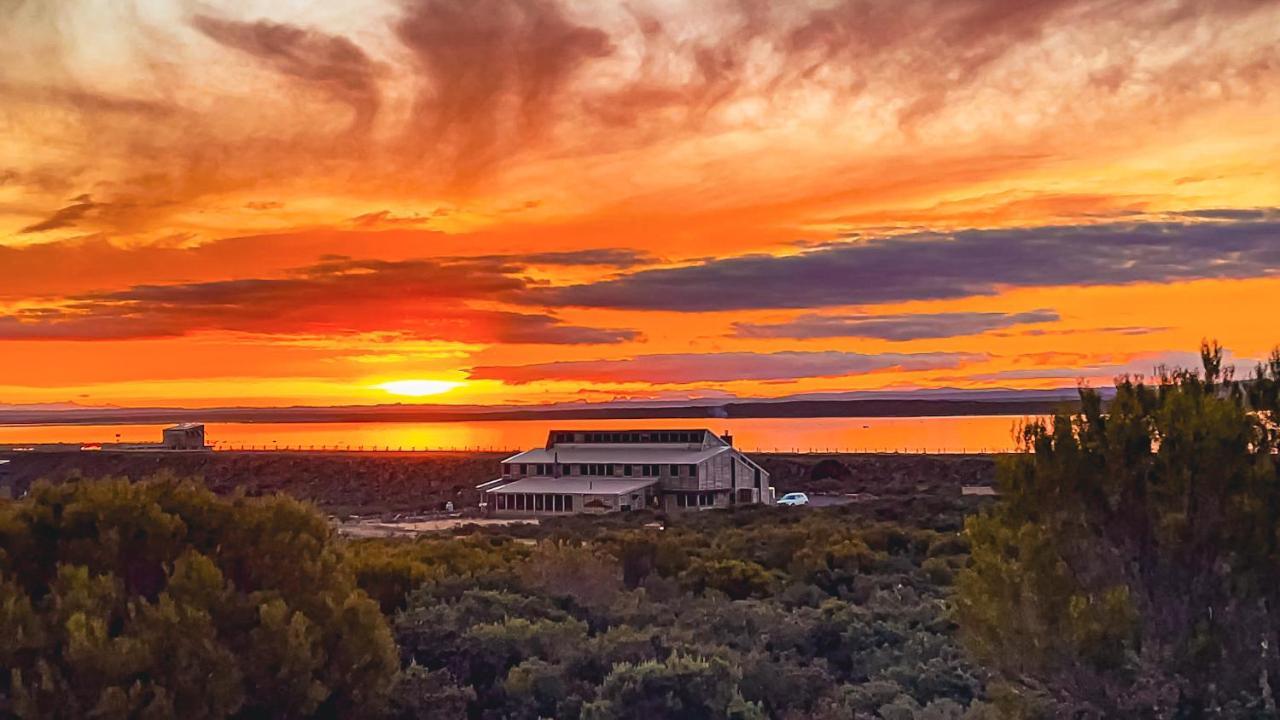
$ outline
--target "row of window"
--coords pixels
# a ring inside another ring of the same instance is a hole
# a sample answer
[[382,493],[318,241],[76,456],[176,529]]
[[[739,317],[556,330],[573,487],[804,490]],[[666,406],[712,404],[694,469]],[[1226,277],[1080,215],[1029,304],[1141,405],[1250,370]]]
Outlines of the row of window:
[[[573,495],[540,493],[530,494],[512,494],[494,493],[493,500],[496,510],[528,511],[535,512],[574,512]],[[675,493],[676,506],[681,508],[704,507],[711,507],[715,505],[715,494],[710,492],[698,492],[694,493]]]
[[714,493],[706,492],[699,493],[680,493],[676,494],[676,503],[677,507],[707,507],[714,506],[715,502]]
[[573,496],[564,494],[495,494],[494,499],[496,510],[538,511],[557,512],[573,512]]
[[[559,466],[559,473],[573,476],[620,477],[662,477],[662,464],[627,465],[586,463],[588,464],[563,464]],[[547,476],[555,474],[557,466],[550,464],[521,463],[523,464],[505,464],[504,475],[510,476],[514,474],[524,475]],[[697,477],[697,464],[669,464],[667,473],[672,477]]]
[[655,431],[651,432],[556,432],[552,434],[552,444],[569,443],[662,443],[701,444],[704,432],[676,431]]

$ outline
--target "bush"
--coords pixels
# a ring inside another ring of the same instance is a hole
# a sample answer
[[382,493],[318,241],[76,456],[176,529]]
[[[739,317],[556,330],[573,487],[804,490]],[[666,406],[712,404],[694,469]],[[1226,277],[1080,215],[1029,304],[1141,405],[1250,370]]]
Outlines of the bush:
[[623,664],[616,666],[606,679],[600,691],[601,699],[586,706],[583,716],[586,720],[751,720],[764,717],[759,708],[744,701],[738,691],[739,672],[721,658],[704,658],[676,655],[664,662],[655,661],[636,664]]
[[[466,537],[434,537],[361,544],[361,551],[422,563],[428,575],[396,615],[395,628],[405,662],[436,679],[426,685],[426,695],[467,696],[466,716],[484,719],[683,717],[847,718],[876,715],[881,707],[895,704],[924,713],[931,704],[947,698],[963,708],[984,696],[984,675],[966,662],[952,636],[946,587],[933,583],[923,565],[929,545],[942,536],[934,528],[893,528],[844,508],[815,508],[802,513],[755,509],[673,516],[663,531],[636,528],[629,518],[569,518],[518,529],[525,543],[511,543],[512,529],[487,529]],[[873,551],[861,536],[870,528],[894,554]],[[946,554],[929,566],[947,570],[966,556]],[[947,715],[954,707],[942,702],[933,710]]]
[[992,511],[967,523],[973,561],[959,578],[959,616],[971,650],[1004,674],[1009,686],[1042,688],[1059,703],[1054,714],[1202,717],[1208,714],[1275,715],[1274,689],[1280,687],[1280,656],[1267,640],[1280,632],[1280,484],[1276,466],[1280,351],[1244,385],[1223,372],[1221,348],[1202,348],[1204,373],[1181,370],[1163,373],[1154,385],[1123,377],[1105,414],[1098,393],[1081,391],[1082,412],[1028,425],[1023,435],[1027,453],[1007,458],[999,468],[1000,502]]
[[26,499],[0,507],[0,669],[0,715],[76,718],[89,716],[210,717],[357,717],[378,712],[396,667],[394,644],[378,606],[357,588],[323,516],[289,498],[221,500],[205,489],[167,478],[134,484],[119,480],[35,486]]
[[692,564],[681,576],[682,583],[694,592],[699,593],[709,589],[722,592],[729,597],[736,600],[752,597],[762,597],[769,594],[774,585],[774,577],[762,566],[754,562],[738,560],[699,560]]
[[459,687],[449,671],[430,671],[418,665],[411,665],[398,675],[392,690],[389,716],[395,720],[460,720],[467,717],[468,704],[476,699],[475,692],[470,688]]

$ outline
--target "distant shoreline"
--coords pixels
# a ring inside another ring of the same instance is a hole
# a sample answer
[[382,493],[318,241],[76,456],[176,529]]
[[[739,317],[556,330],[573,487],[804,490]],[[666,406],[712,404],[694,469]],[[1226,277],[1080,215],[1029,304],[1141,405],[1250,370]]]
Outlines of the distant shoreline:
[[65,410],[0,411],[0,426],[130,425],[187,422],[262,424],[393,422],[452,422],[687,419],[706,420],[791,418],[847,418],[958,417],[1047,415],[1064,408],[1075,408],[1077,403],[1058,400],[892,400],[814,400],[771,402],[751,401],[705,406],[557,408],[444,410],[439,407],[375,406],[260,408],[233,407],[200,409],[172,408],[92,408]]

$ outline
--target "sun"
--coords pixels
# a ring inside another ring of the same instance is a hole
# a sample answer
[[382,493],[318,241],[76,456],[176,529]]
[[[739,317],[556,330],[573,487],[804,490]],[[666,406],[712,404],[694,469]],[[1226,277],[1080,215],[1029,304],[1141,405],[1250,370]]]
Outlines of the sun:
[[449,381],[411,379],[385,382],[374,387],[395,395],[414,397],[421,397],[441,394],[451,391],[464,383]]

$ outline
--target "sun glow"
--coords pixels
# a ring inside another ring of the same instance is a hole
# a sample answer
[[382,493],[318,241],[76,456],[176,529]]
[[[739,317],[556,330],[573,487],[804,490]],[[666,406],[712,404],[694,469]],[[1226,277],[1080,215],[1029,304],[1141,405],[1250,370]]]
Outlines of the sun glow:
[[463,383],[450,381],[413,379],[385,382],[374,387],[395,395],[417,397],[436,395],[448,392],[462,385]]

